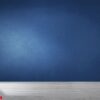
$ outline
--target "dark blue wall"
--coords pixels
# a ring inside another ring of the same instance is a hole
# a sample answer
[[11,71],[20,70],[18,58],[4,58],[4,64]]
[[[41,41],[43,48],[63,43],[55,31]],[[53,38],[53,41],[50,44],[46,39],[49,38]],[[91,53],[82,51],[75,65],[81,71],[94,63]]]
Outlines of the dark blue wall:
[[0,80],[3,81],[100,81],[100,4],[99,0],[0,0]]

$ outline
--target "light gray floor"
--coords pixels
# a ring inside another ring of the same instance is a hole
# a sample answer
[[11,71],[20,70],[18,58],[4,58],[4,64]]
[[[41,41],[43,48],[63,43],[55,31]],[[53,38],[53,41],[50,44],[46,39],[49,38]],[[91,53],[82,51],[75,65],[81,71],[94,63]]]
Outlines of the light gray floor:
[[56,82],[52,82],[46,83],[48,82],[35,83],[37,82],[30,83],[26,82],[28,83],[12,83],[8,82],[10,83],[0,83],[0,95],[4,96],[3,97],[3,100],[100,100],[100,83],[98,82],[62,82],[58,83]]

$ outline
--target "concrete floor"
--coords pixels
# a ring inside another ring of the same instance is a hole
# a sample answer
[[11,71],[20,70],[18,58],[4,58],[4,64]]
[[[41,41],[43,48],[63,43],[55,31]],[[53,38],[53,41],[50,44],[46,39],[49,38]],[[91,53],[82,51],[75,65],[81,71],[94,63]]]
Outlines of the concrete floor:
[[3,96],[3,100],[100,100],[100,82],[10,82],[6,83],[2,82],[0,84],[0,95]]

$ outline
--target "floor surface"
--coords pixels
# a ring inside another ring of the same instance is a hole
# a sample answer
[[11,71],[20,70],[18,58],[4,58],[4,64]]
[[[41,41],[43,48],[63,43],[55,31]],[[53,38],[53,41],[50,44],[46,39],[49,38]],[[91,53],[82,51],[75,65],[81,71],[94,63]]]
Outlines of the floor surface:
[[3,96],[3,100],[100,100],[100,82],[4,82],[6,83],[2,82],[0,84],[0,95]]

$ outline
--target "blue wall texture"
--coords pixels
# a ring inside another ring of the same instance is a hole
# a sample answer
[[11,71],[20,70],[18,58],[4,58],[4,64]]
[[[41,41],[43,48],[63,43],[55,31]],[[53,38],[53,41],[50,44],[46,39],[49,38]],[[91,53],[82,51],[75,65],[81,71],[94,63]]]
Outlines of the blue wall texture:
[[100,0],[0,0],[0,81],[100,81]]

